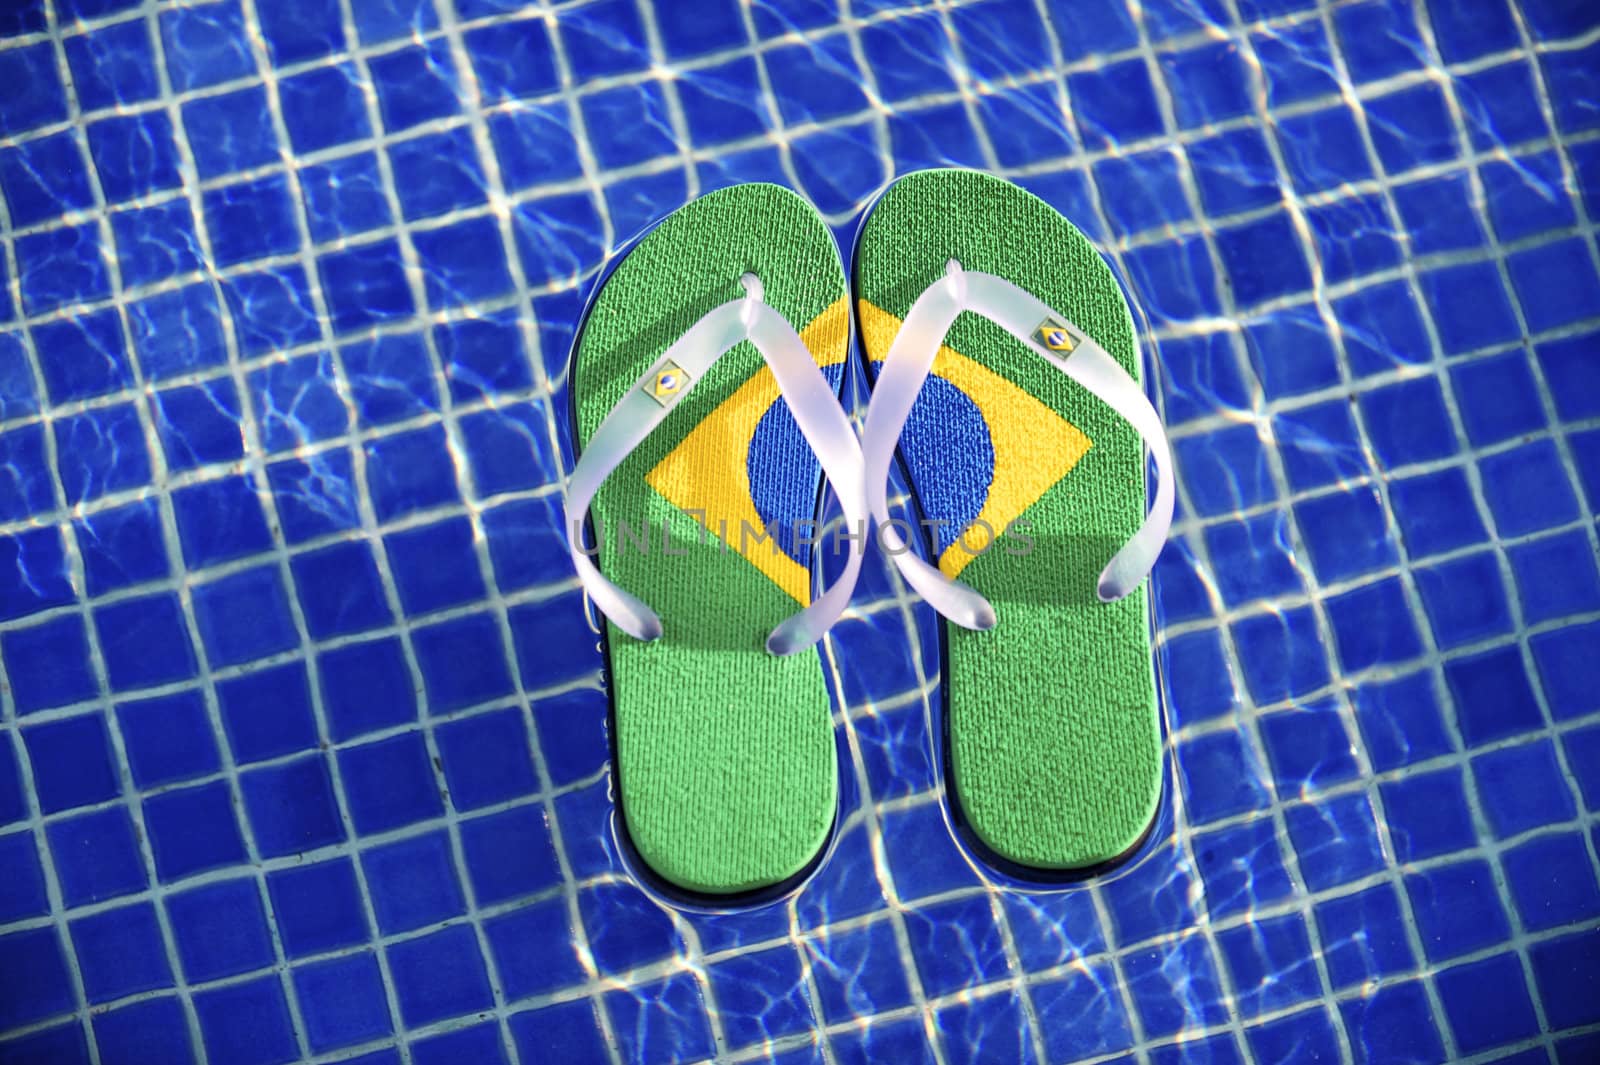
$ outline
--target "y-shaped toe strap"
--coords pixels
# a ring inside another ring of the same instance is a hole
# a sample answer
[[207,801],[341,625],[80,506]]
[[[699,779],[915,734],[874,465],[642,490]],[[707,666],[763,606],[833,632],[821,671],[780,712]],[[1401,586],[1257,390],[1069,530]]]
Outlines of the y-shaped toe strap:
[[[879,527],[888,529],[887,484],[889,464],[905,423],[947,333],[963,310],[988,318],[1111,407],[1140,433],[1157,465],[1157,488],[1154,503],[1137,532],[1112,558],[1100,575],[1096,592],[1103,601],[1117,600],[1132,591],[1153,567],[1170,529],[1174,505],[1171,450],[1158,416],[1138,384],[1115,359],[1074,324],[1023,289],[995,275],[963,269],[952,260],[943,279],[928,288],[912,306],[889,349],[874,388],[863,437],[867,504]],[[886,532],[885,541],[906,581],[943,616],[966,628],[987,629],[995,623],[993,607],[971,587],[946,577],[936,567],[908,552],[893,532]]]
[[[587,596],[620,629],[639,640],[656,640],[663,632],[660,619],[648,605],[601,574],[581,545],[581,531],[598,488],[690,392],[719,358],[742,341],[749,339],[773,372],[778,388],[838,497],[844,518],[853,529],[863,527],[867,513],[860,452],[855,435],[831,387],[790,322],[764,302],[761,282],[752,275],[745,275],[746,296],[721,305],[707,313],[662,355],[606,416],[585,447],[567,486],[566,515],[569,554]],[[843,572],[812,604],[783,621],[769,636],[766,646],[772,654],[787,655],[811,647],[835,622],[848,604],[859,574],[862,551],[852,549]]]

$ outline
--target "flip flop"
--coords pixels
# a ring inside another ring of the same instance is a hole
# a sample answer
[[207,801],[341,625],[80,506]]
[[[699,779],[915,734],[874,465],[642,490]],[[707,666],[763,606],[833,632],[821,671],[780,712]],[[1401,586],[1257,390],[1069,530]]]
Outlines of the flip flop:
[[816,210],[794,193],[775,185],[745,184],[707,194],[668,216],[638,241],[603,282],[585,314],[571,357],[570,384],[579,457],[568,487],[567,532],[571,557],[589,600],[604,614],[616,787],[626,840],[661,888],[697,897],[786,890],[813,867],[834,824],[838,785],[830,690],[813,646],[846,606],[860,568],[860,551],[852,550],[837,580],[813,601],[808,526],[820,510],[819,474],[825,471],[852,526],[866,520],[859,447],[837,399],[851,334],[848,292],[835,240]]
[[[1145,593],[1134,595],[1164,542],[1174,506],[1170,453],[1157,416],[1138,384],[1138,347],[1130,309],[1109,267],[1079,230],[1043,201],[1007,181],[968,170],[932,170],[904,176],[883,193],[861,226],[854,261],[855,308],[873,390],[862,441],[869,507],[906,582],[943,616],[943,747],[954,819],[977,851],[996,866],[1029,877],[1081,876],[1104,869],[1135,851],[1155,819],[1161,791],[1163,757]],[[888,512],[886,482],[898,446],[933,566],[910,551]],[[1145,443],[1157,462],[1157,493],[1146,517]]]

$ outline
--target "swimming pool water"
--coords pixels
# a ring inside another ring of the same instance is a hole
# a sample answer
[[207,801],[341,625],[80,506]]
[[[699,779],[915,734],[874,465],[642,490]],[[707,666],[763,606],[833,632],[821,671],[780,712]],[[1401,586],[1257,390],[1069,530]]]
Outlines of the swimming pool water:
[[[729,1061],[1580,1062],[1600,1059],[1600,539],[1600,10],[1581,1],[979,0],[972,2],[365,0],[13,0],[0,15],[0,1063]],[[833,853],[800,893],[776,906],[710,915],[662,906],[629,876],[612,836],[600,660],[561,546],[559,477],[570,465],[563,364],[588,285],[612,249],[685,200],[731,181],[777,180],[811,197],[848,244],[857,211],[894,175],[934,164],[989,168],[1043,195],[1101,244],[1150,320],[1153,386],[1178,455],[1180,518],[1154,579],[1171,785],[1153,840],[1122,872],[1072,889],[1027,892],[969,863],[948,831],[928,713],[939,692],[934,624],[877,558],[823,658],[839,687],[843,802]]]

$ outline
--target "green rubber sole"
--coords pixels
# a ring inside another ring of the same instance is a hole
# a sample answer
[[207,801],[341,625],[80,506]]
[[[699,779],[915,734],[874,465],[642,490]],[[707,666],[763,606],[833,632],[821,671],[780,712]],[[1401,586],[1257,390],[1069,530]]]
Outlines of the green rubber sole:
[[[743,342],[716,363],[646,441],[606,480],[592,506],[602,573],[652,606],[663,620],[664,636],[644,644],[606,624],[617,798],[629,841],[650,872],[672,889],[699,895],[726,896],[779,886],[807,870],[828,838],[836,811],[838,786],[831,695],[815,651],[775,658],[764,650],[765,637],[809,595],[809,580],[797,563],[752,551],[746,557],[712,534],[719,510],[737,518],[750,500],[746,432],[777,395],[758,352]],[[708,194],[676,211],[641,239],[609,276],[589,309],[573,353],[571,376],[578,443],[583,446],[608,412],[677,338],[710,309],[744,295],[739,278],[748,270],[762,278],[766,301],[801,332],[819,363],[843,363],[849,345],[848,295],[836,244],[817,212],[794,193],[773,185],[741,185]],[[816,500],[820,469],[802,443],[769,469],[750,461],[768,491]],[[647,555],[613,531],[647,521],[654,547]],[[670,536],[671,556],[660,551],[662,529]],[[705,522],[687,511],[707,509]]]
[[[1153,824],[1161,794],[1162,750],[1145,588],[1115,603],[1100,603],[1095,586],[1100,569],[1138,527],[1145,511],[1144,454],[1138,434],[1094,397],[989,321],[965,313],[953,325],[934,371],[984,412],[975,420],[911,418],[901,439],[902,461],[918,448],[917,433],[929,434],[941,454],[993,452],[992,474],[977,488],[990,519],[1027,521],[1033,548],[1005,537],[1017,553],[995,547],[979,554],[944,552],[939,565],[983,594],[996,608],[998,624],[985,633],[943,624],[946,760],[955,812],[987,858],[1051,875],[1085,875],[1120,860],[1136,848]],[[857,246],[853,280],[860,331],[868,361],[882,358],[915,298],[943,276],[947,261],[1002,277],[1030,291],[1082,328],[1137,378],[1139,374],[1130,310],[1108,265],[1084,236],[1048,204],[1007,181],[972,171],[938,170],[906,175],[885,192],[864,223]],[[949,483],[905,460],[917,501],[927,516],[951,516],[956,507],[938,495]]]

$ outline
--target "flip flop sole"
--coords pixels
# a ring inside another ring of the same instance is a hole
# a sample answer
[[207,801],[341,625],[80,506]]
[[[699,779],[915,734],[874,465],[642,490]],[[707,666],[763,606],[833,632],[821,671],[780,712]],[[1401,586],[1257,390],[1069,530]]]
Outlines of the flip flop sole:
[[[1146,835],[1158,809],[1162,775],[1161,738],[1144,591],[1107,604],[1095,595],[1099,571],[1141,523],[1145,506],[1143,447],[1137,433],[1106,406],[991,322],[965,313],[952,327],[901,436],[900,458],[924,518],[947,524],[929,530],[928,543],[942,571],[971,585],[994,605],[999,623],[986,633],[943,625],[946,762],[956,818],[996,864],[1054,875],[1091,873],[1126,856]],[[973,171],[939,170],[907,175],[889,188],[868,215],[857,244],[854,279],[860,333],[869,363],[884,358],[904,316],[921,293],[943,276],[948,261],[1005,278],[1030,291],[1082,328],[1138,379],[1130,310],[1108,266],[1084,235],[1049,205],[1009,182]]]
[[[838,784],[830,693],[816,652],[776,658],[763,648],[768,633],[811,598],[809,555],[759,538],[762,527],[815,517],[821,474],[758,352],[747,341],[726,353],[600,489],[590,510],[597,564],[606,575],[656,609],[666,629],[661,639],[644,644],[606,624],[617,798],[628,840],[653,875],[673,891],[721,897],[782,886],[805,872],[823,848],[835,816]],[[848,348],[850,321],[844,276],[833,237],[813,208],[793,193],[773,185],[741,185],[707,194],[669,216],[639,241],[605,281],[584,319],[570,366],[576,433],[581,448],[610,410],[676,339],[710,309],[744,294],[739,278],[748,271],[762,279],[765,301],[790,321],[837,387]]]

